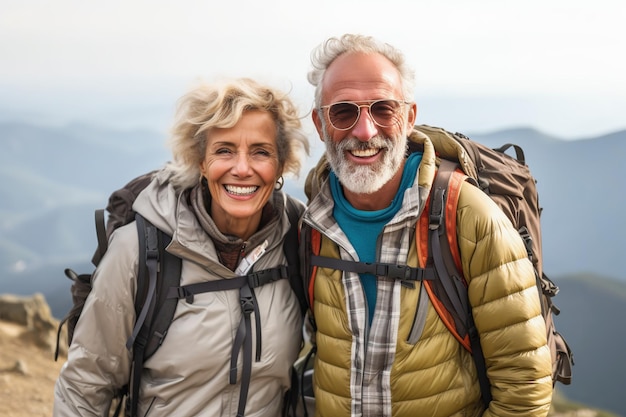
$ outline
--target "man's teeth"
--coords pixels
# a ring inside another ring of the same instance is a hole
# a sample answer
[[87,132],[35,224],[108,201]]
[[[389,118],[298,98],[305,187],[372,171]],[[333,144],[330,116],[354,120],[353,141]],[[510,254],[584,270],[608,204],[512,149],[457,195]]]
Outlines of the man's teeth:
[[370,157],[377,154],[377,153],[381,150],[377,148],[369,148],[365,149],[355,149],[350,151],[354,156],[359,157]]
[[259,188],[256,186],[245,186],[247,187],[240,186],[226,185],[225,188],[229,193],[237,195],[248,195],[253,193]]

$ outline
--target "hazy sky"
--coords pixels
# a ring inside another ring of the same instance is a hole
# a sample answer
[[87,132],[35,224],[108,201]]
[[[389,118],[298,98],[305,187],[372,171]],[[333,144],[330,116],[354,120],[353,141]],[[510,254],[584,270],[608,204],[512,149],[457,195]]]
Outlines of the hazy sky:
[[494,0],[323,0],[304,2],[293,0],[241,1],[189,0],[110,0],[95,2],[87,0],[0,0],[0,115],[3,119],[28,116],[36,119],[91,120],[129,123],[167,125],[176,99],[196,80],[235,75],[253,76],[293,91],[304,113],[310,109],[312,90],[306,82],[310,51],[326,37],[347,32],[370,33],[402,49],[416,70],[418,83],[417,100],[420,109],[419,122],[466,130],[486,130],[513,125],[530,125],[556,135],[572,137],[600,134],[625,127],[626,92],[624,51],[626,40],[626,0],[530,0],[522,1]]

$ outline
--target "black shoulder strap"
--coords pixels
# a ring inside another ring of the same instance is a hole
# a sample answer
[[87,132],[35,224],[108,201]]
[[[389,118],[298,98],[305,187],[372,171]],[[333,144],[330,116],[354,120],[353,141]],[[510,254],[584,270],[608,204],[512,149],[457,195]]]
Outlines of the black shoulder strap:
[[298,299],[302,315],[307,311],[307,301],[305,293],[304,283],[301,276],[299,253],[298,251],[299,245],[298,226],[299,228],[299,213],[295,204],[288,196],[286,210],[290,223],[290,227],[284,239],[283,246],[288,265],[289,280],[291,287]]
[[375,262],[364,262],[339,259],[316,255],[311,255],[311,265],[327,268],[362,274],[370,274],[378,276],[383,276],[400,280],[402,284],[408,287],[414,288],[414,281],[432,280],[435,279],[435,270],[431,267],[424,268],[412,267],[403,265]]
[[127,341],[127,348],[133,352],[128,408],[131,416],[136,416],[140,381],[145,359],[152,355],[161,343],[166,334],[173,317],[176,306],[177,300],[167,299],[167,289],[172,286],[179,286],[182,259],[167,252],[165,248],[172,239],[138,214],[136,220],[139,242],[137,289],[135,300],[135,307],[137,318],[131,337]]
[[135,306],[137,313],[137,319],[131,336],[127,341],[126,348],[132,351],[133,358],[131,370],[129,398],[130,402],[130,416],[135,417],[137,413],[139,387],[143,365],[144,352],[148,337],[149,325],[146,321],[147,317],[153,317],[156,301],[157,271],[159,259],[157,229],[138,214],[136,220],[139,242],[137,287],[135,299]]
[[[312,231],[311,226],[303,222],[300,228],[300,241],[298,250],[300,261],[300,275],[302,280],[302,284],[306,302],[308,307],[312,308],[312,301],[309,297],[309,287],[312,277],[313,267],[312,269],[311,257],[313,254],[314,249],[312,246]],[[319,249],[318,247],[315,253],[319,253]],[[312,320],[312,315],[309,316]]]
[[97,238],[98,245],[92,258],[92,262],[94,266],[98,266],[104,254],[107,250],[108,246],[108,238],[106,232],[104,209],[97,209],[94,213]]
[[442,159],[432,187],[429,217],[429,232],[428,259],[427,264],[434,264],[440,286],[443,291],[436,291],[438,296],[454,317],[457,324],[457,329],[461,329],[468,334],[477,371],[481,394],[486,408],[492,400],[489,380],[487,375],[485,361],[478,333],[474,323],[469,302],[466,285],[456,267],[448,241],[445,217],[447,201],[447,189],[453,172],[457,167],[457,163]]
[[158,251],[160,259],[160,271],[157,276],[156,299],[156,308],[150,324],[150,336],[147,343],[144,355],[144,359],[149,358],[158,349],[166,335],[174,316],[178,300],[174,299],[168,298],[168,291],[169,289],[180,285],[182,264],[182,258],[172,254],[164,249],[171,243],[171,237],[162,231],[158,229]]

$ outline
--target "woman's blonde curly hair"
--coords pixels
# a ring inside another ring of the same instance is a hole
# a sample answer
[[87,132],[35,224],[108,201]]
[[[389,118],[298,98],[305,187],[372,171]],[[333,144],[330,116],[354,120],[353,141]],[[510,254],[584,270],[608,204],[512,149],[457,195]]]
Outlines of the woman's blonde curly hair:
[[255,110],[268,111],[272,116],[277,126],[277,135],[276,140],[280,174],[290,173],[298,177],[301,166],[301,152],[309,153],[309,141],[301,130],[301,121],[297,109],[286,93],[248,78],[239,78],[212,84],[202,84],[188,92],[179,100],[175,119],[169,144],[172,152],[173,160],[167,167],[172,173],[170,180],[176,188],[183,189],[194,187],[200,181],[200,164],[205,156],[208,136],[212,128],[230,128],[238,122],[246,111]]

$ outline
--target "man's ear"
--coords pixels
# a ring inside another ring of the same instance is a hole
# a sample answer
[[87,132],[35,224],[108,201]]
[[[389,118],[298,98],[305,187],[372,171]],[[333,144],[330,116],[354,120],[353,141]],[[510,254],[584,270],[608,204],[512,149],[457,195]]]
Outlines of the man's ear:
[[418,111],[417,104],[414,102],[410,104],[410,106],[407,117],[407,127],[410,131],[413,127],[417,118],[417,113]]
[[320,112],[315,109],[313,109],[311,113],[312,120],[314,124],[319,136],[321,141],[324,141],[323,128],[323,123],[320,117]]

